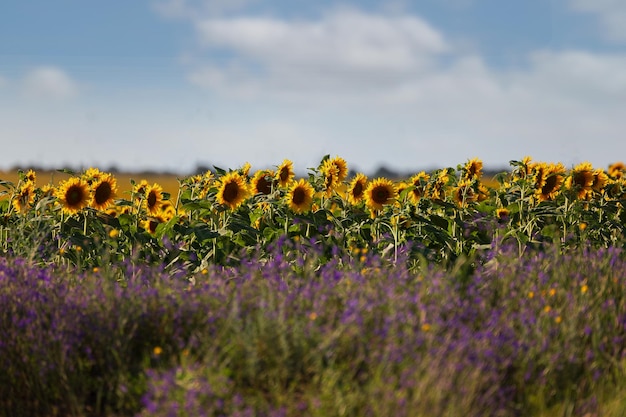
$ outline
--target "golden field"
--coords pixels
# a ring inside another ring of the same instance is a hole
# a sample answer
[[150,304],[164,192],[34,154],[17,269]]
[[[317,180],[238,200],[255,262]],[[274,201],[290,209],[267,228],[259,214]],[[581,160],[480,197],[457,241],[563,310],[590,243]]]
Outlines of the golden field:
[[[131,179],[138,183],[142,180],[146,180],[149,184],[157,183],[162,187],[164,192],[170,193],[173,199],[176,198],[179,188],[179,184],[178,179],[183,177],[172,174],[162,173],[141,173],[119,172],[113,172],[113,176],[117,179],[118,193],[120,197],[127,197],[132,188],[131,183]],[[70,174],[53,170],[37,170],[37,184],[43,185],[48,183],[55,186],[72,176]],[[0,171],[0,180],[9,181],[17,184],[19,178],[17,169],[9,171]]]
[[[149,173],[113,172],[113,176],[117,179],[118,193],[120,197],[126,196],[132,190],[131,179],[137,183],[145,179],[149,184],[157,183],[162,187],[164,192],[170,193],[172,199],[175,199],[180,188],[179,180],[187,176],[168,173]],[[53,170],[36,170],[37,178],[37,183],[40,185],[49,184],[57,186],[63,181],[71,177],[69,173]],[[0,170],[0,180],[7,181],[17,184],[19,177],[17,170]],[[482,180],[485,185],[490,188],[495,188],[499,185],[491,176],[485,175]]]

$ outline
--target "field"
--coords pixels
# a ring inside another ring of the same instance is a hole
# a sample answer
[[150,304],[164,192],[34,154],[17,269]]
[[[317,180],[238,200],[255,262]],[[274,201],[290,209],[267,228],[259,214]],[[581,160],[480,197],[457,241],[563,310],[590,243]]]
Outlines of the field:
[[[176,174],[166,173],[142,172],[133,173],[127,172],[115,172],[114,174],[118,184],[120,197],[129,196],[132,189],[131,181],[139,182],[145,180],[151,184],[156,183],[162,186],[164,191],[175,196],[179,188],[178,176]],[[71,177],[71,174],[59,171],[45,170],[37,170],[38,183],[42,185],[47,184],[59,185],[58,183]],[[19,180],[19,174],[17,169],[12,171],[0,171],[0,179],[17,184]]]
[[296,178],[292,162],[286,160],[269,170],[251,172],[247,165],[225,171],[219,169],[165,183],[165,178],[127,178],[93,168],[71,174],[27,171],[1,177],[4,194],[0,198],[0,416],[173,416],[626,416],[626,211],[626,168],[620,162],[603,169],[583,163],[569,169],[557,162],[511,161],[510,169],[486,180],[480,159],[396,180],[349,174],[345,159],[327,156],[303,178]]

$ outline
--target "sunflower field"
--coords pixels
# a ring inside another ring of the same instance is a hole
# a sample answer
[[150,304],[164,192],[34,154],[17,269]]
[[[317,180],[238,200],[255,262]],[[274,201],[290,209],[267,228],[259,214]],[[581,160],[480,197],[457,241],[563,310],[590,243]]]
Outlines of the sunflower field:
[[236,169],[216,169],[179,179],[176,192],[166,192],[159,183],[132,180],[128,192],[121,192],[115,175],[93,168],[69,173],[67,180],[39,184],[36,171],[18,171],[18,181],[0,181],[0,416],[121,416],[257,416],[523,416],[626,415],[626,192],[626,166],[618,162],[603,170],[585,162],[572,167],[525,158],[510,162],[510,169],[486,181],[481,159],[473,158],[454,167],[418,172],[403,179],[369,178],[362,173],[350,174],[344,158],[326,156],[304,176],[296,176],[291,160],[253,173],[247,163]]

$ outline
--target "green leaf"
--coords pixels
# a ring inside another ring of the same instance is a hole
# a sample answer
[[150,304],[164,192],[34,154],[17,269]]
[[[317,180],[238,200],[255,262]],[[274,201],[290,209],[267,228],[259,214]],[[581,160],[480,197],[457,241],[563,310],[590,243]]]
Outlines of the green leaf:
[[5,187],[6,188],[15,188],[15,186],[12,182],[4,180],[0,180],[0,185]]
[[449,220],[440,216],[434,214],[430,216],[430,220],[432,224],[440,228],[445,230],[447,229],[449,224]]
[[67,168],[62,168],[64,169],[58,169],[55,171],[71,175],[71,176],[75,176],[78,174],[75,171]]
[[185,211],[210,210],[212,207],[212,203],[206,200],[188,200],[182,202],[182,207]]
[[263,233],[264,238],[269,242],[273,241],[280,233],[280,231],[276,229],[274,229],[270,227],[265,227],[267,228],[264,228],[262,233]]
[[216,238],[221,234],[214,230],[212,230],[205,224],[200,224],[197,226],[193,227],[192,231],[200,242],[204,242],[208,240]]

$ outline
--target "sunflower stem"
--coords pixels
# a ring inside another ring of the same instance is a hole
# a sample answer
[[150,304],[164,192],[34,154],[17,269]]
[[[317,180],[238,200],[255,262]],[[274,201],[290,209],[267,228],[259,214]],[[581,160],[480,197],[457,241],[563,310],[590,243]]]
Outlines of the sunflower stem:
[[398,254],[398,241],[399,225],[400,219],[398,213],[396,221],[397,220],[393,226],[392,233],[394,240],[394,264],[397,264]]
[[[176,215],[178,215],[178,211],[180,198],[182,190],[182,184],[179,179],[179,184],[176,201],[175,208]],[[192,192],[193,194],[193,189]]]
[[564,208],[564,212],[562,218],[563,231],[563,235],[561,239],[564,244],[567,234],[567,219],[569,208],[569,200],[567,196],[565,198]]
[[[61,230],[63,226],[64,220],[64,214],[65,214],[63,210],[61,210],[61,216],[59,228],[59,238],[61,235]],[[58,251],[60,255],[61,246],[62,247],[61,239],[60,237],[57,241]]]
[[[525,224],[524,207],[526,186],[525,182],[522,187],[520,187],[519,213],[520,219],[520,223],[521,227],[527,230],[529,241],[532,233],[529,230],[528,225]],[[518,255],[521,256],[523,251],[522,241],[518,237]]]

